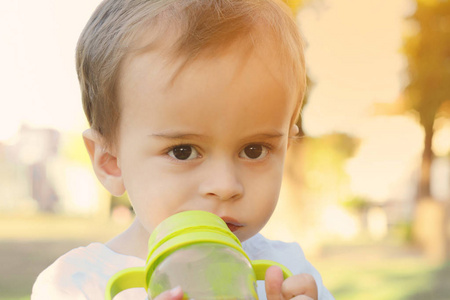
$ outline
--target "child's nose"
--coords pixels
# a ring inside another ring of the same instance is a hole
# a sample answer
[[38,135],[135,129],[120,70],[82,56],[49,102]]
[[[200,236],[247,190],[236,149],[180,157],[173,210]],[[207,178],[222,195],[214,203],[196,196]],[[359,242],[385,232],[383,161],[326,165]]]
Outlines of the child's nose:
[[239,173],[235,165],[229,162],[218,162],[213,165],[209,165],[202,182],[199,187],[201,195],[206,198],[222,200],[236,200],[242,197],[244,193],[244,187],[239,177]]

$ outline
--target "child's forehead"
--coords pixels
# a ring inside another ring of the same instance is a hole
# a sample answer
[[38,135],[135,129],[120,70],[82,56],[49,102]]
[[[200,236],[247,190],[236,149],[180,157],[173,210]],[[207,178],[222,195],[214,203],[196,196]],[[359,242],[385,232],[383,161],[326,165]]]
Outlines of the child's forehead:
[[169,87],[174,83],[178,76],[193,68],[205,67],[214,62],[220,61],[225,57],[232,57],[234,61],[243,66],[250,55],[254,55],[261,62],[277,81],[284,82],[289,81],[287,73],[283,72],[282,63],[277,45],[272,39],[263,39],[259,37],[262,34],[256,30],[246,35],[238,36],[228,41],[223,41],[206,45],[201,49],[197,49],[193,53],[192,49],[184,49],[175,45],[179,42],[181,32],[173,27],[171,29],[155,30],[150,26],[137,34],[122,63],[122,70],[125,72],[133,71],[127,65],[134,64],[139,66],[141,60],[152,61],[151,65],[155,68],[152,72],[157,71],[161,73],[160,80],[165,79]]
[[200,53],[194,58],[190,57],[186,54],[175,56],[171,54],[163,48],[156,48],[150,47],[149,51],[141,52],[131,56],[125,61],[122,69],[123,71],[119,79],[119,85],[124,84],[128,85],[133,84],[133,80],[142,76],[150,75],[151,81],[148,82],[157,90],[169,92],[171,89],[179,87],[178,83],[191,81],[206,80],[203,74],[211,74],[211,69],[215,75],[227,78],[238,77],[248,64],[251,58],[261,66],[261,71],[267,73],[274,81],[285,89],[287,95],[293,92],[287,83],[286,75],[281,67],[275,51],[271,50],[267,47],[262,49],[252,47],[244,43],[236,43],[217,51],[207,49]]
[[159,59],[159,55],[164,55],[162,51],[150,51],[134,56],[124,68],[124,75],[119,86],[119,97],[124,118],[134,118],[144,111],[149,113],[144,117],[152,119],[151,112],[156,116],[166,116],[164,126],[171,126],[174,120],[179,124],[198,124],[193,122],[200,116],[214,115],[218,119],[239,112],[239,118],[236,114],[236,120],[242,120],[255,115],[264,115],[261,111],[255,110],[259,107],[263,108],[272,103],[277,103],[279,111],[274,109],[267,110],[281,118],[283,122],[292,116],[295,104],[287,89],[287,85],[273,75],[269,67],[278,65],[274,63],[267,64],[255,51],[244,51],[238,46],[229,48],[220,55],[198,57],[180,71],[178,76],[171,82],[175,72],[179,70],[183,62],[179,60],[177,65]]

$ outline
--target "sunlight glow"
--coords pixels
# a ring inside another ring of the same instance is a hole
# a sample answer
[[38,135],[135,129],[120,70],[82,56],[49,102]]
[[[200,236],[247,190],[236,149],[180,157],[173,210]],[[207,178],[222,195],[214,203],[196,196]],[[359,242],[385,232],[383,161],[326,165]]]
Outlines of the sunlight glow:
[[420,158],[423,146],[423,132],[421,127],[412,119],[404,116],[380,116],[367,121],[359,127],[360,135],[363,137],[361,146],[355,156],[347,162],[347,171],[351,178],[351,188],[355,194],[366,196],[373,200],[382,201],[388,199],[397,199],[405,200],[412,196],[415,190],[410,190],[415,187],[414,180],[411,176],[416,173],[419,166]]
[[100,1],[60,1],[48,0],[40,1],[26,0],[22,1],[6,0],[0,6],[0,37],[3,45],[0,49],[0,60],[2,67],[0,71],[0,86],[2,93],[2,105],[8,109],[0,110],[0,141],[10,139],[22,124],[37,127],[55,128],[59,130],[74,130],[84,127],[85,123],[81,105],[79,89],[75,69],[75,47],[79,34],[92,11]]
[[310,135],[320,135],[331,132],[337,131],[355,134],[354,130],[369,116],[373,102],[392,102],[398,98],[403,84],[401,76],[406,64],[399,51],[402,41],[402,32],[403,28],[402,17],[408,9],[408,4],[407,0],[397,1],[384,0],[380,1],[362,0],[358,1],[344,0],[329,0],[318,2],[300,13],[299,21],[306,40],[306,59],[313,85],[311,91],[309,104],[305,107],[303,115],[305,131]]
[[355,237],[359,232],[360,227],[356,218],[347,211],[341,207],[334,205],[330,205],[326,207],[321,217],[322,219],[323,228],[329,233],[334,234],[342,238],[346,239],[350,239]]

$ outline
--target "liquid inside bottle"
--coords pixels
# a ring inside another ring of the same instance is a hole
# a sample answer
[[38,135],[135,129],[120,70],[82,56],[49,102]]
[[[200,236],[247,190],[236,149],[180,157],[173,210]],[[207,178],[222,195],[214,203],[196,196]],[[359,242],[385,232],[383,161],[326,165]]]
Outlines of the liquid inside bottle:
[[212,243],[205,242],[187,245],[178,249],[167,256],[159,259],[149,281],[149,286],[148,293],[149,299],[153,299],[162,292],[169,290],[177,286],[181,286],[185,295],[184,299],[206,300],[257,299],[255,274],[249,261],[237,250],[222,244]]

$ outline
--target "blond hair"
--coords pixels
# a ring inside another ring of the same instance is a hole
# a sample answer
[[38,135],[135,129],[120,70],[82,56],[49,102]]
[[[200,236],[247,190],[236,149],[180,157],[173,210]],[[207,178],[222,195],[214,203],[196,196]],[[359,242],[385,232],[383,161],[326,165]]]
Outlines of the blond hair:
[[149,43],[144,49],[157,46],[157,41],[164,39],[168,30],[177,31],[176,40],[171,45],[170,54],[175,58],[181,57],[185,59],[184,66],[206,52],[212,53],[239,40],[251,39],[251,43],[256,47],[265,47],[269,43],[274,45],[286,75],[286,80],[290,87],[294,88],[298,101],[292,121],[294,123],[299,113],[306,85],[305,67],[302,40],[292,15],[287,6],[276,0],[105,0],[98,6],[85,27],[78,41],[76,53],[76,66],[81,89],[84,110],[91,127],[99,132],[110,147],[116,142],[118,125],[120,118],[120,106],[115,94],[118,81],[120,64],[126,55],[138,49],[133,48],[136,38],[150,29],[157,38]]

